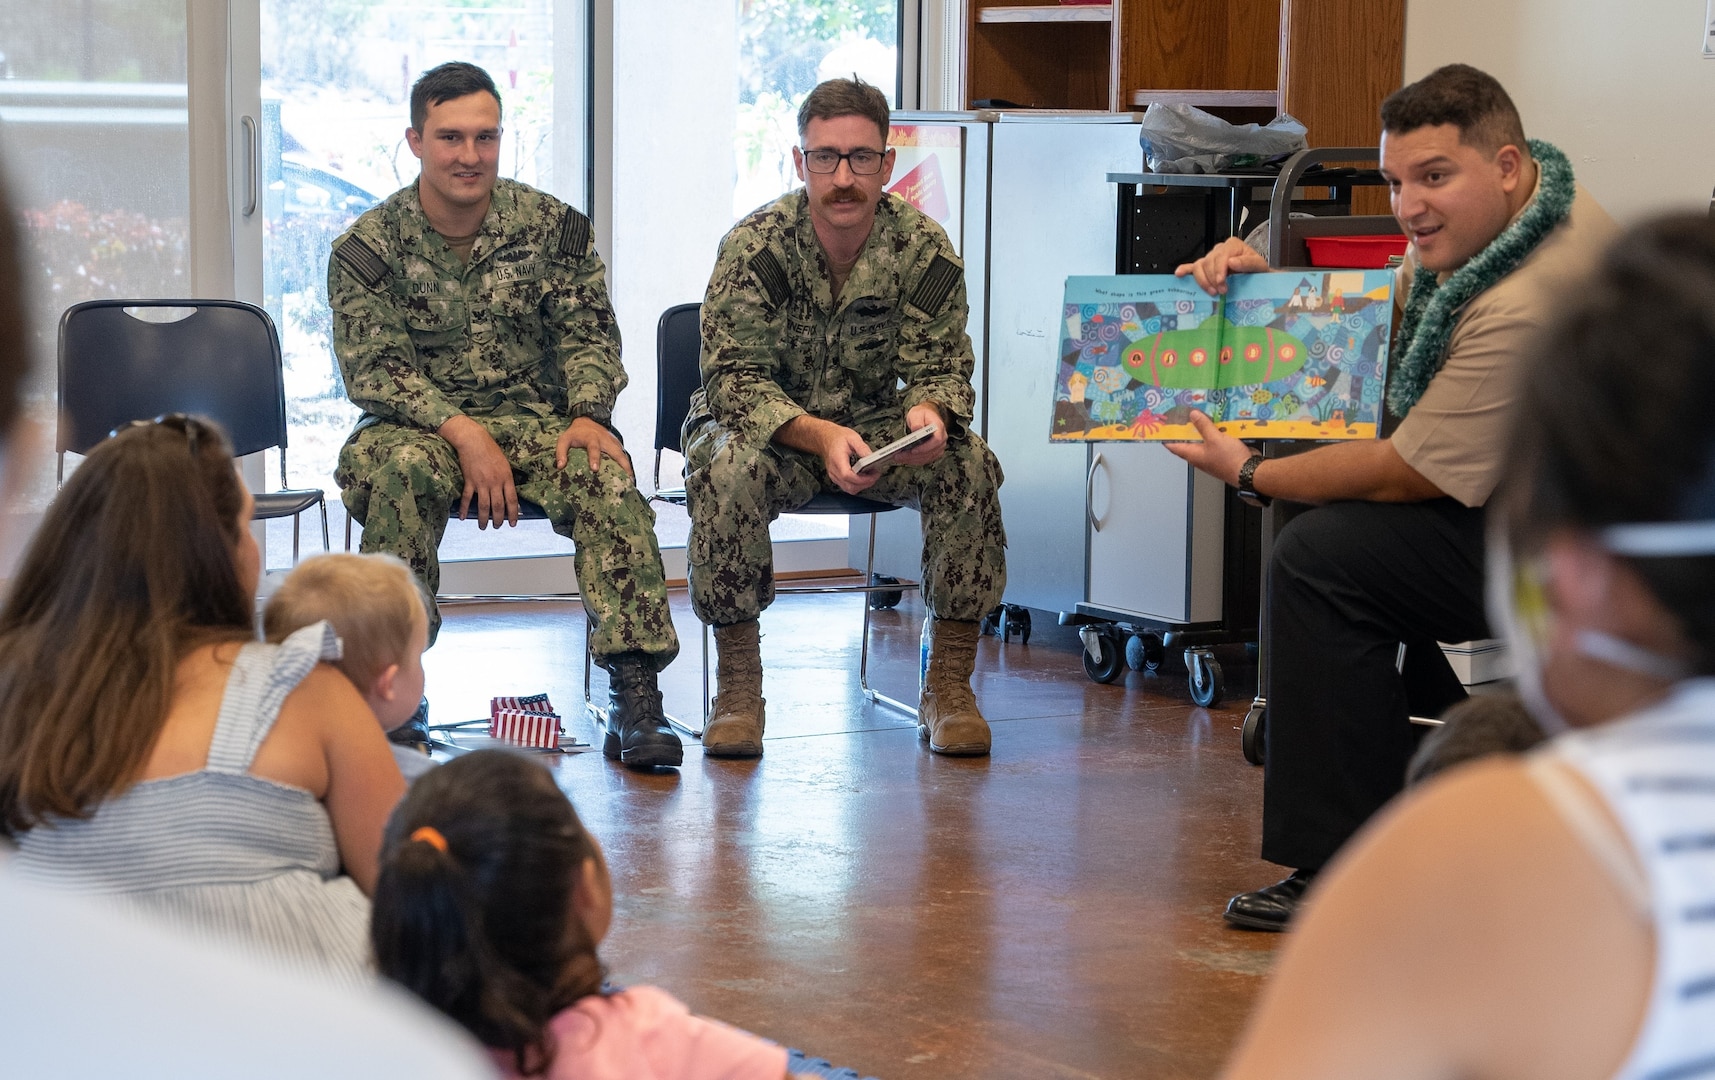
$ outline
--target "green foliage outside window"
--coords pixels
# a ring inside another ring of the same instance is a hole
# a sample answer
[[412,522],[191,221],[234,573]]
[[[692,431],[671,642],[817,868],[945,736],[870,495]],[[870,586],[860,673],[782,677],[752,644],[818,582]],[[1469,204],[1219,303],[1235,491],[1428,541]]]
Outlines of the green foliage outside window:
[[181,82],[185,81],[185,0],[38,0],[28,3],[10,0],[0,6],[0,54],[5,57],[0,76],[24,80],[102,82]]
[[761,96],[770,92],[796,103],[817,83],[817,68],[828,52],[843,40],[857,36],[889,44],[896,40],[898,0],[739,0],[740,103],[755,104]]

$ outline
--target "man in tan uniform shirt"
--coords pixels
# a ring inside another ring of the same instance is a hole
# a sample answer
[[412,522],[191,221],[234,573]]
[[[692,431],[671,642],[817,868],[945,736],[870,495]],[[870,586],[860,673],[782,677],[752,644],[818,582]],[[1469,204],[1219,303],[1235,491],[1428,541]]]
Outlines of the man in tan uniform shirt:
[[[1502,473],[1517,362],[1613,233],[1615,225],[1589,195],[1576,187],[1566,157],[1549,144],[1526,142],[1513,102],[1494,78],[1465,65],[1450,65],[1397,92],[1382,105],[1381,171],[1389,182],[1393,211],[1412,244],[1395,293],[1405,313],[1390,365],[1388,405],[1399,425],[1380,441],[1331,445],[1270,460],[1196,416],[1203,441],[1169,448],[1260,506],[1274,497],[1315,507],[1292,519],[1277,537],[1269,570],[1267,710],[1263,858],[1294,869],[1283,882],[1231,898],[1225,917],[1236,926],[1283,930],[1311,879],[1373,812],[1401,789],[1407,763],[1422,733],[1409,716],[1436,716],[1466,695],[1436,643],[1484,639],[1484,505]],[[1213,292],[1224,290],[1227,273],[1267,270],[1265,260],[1234,238],[1181,269]],[[1404,668],[1396,667],[1400,642],[1407,646]]]

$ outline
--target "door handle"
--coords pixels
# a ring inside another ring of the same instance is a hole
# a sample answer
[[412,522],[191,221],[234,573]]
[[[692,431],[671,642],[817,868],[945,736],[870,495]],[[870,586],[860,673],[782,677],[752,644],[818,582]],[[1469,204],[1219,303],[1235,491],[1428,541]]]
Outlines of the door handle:
[[245,199],[241,213],[243,217],[250,217],[255,213],[259,200],[259,177],[261,169],[261,152],[257,129],[257,123],[253,117],[246,115],[241,117],[241,127],[244,138],[243,154],[246,172],[245,183]]
[[1094,532],[1100,532],[1101,526],[1093,511],[1093,489],[1096,472],[1104,463],[1103,455],[1097,451],[1092,459],[1086,479],[1086,513],[1087,523]]

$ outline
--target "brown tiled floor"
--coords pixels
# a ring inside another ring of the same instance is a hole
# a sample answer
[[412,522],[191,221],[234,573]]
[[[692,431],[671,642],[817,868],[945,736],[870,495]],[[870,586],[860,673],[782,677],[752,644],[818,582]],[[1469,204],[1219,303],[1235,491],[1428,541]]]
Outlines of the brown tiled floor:
[[[935,1077],[1210,1077],[1230,1047],[1280,938],[1225,929],[1218,914],[1229,894],[1276,880],[1279,870],[1256,859],[1261,772],[1243,763],[1237,739],[1252,680],[1241,651],[1222,651],[1230,688],[1226,704],[1208,711],[1190,705],[1183,675],[1132,673],[1106,687],[1085,678],[1073,633],[1039,617],[1030,644],[982,639],[976,692],[995,729],[991,759],[941,759],[924,751],[907,716],[864,703],[857,687],[858,599],[782,597],[763,619],[769,729],[765,757],[756,763],[706,761],[691,744],[683,769],[639,776],[589,753],[557,759],[562,783],[608,850],[618,898],[616,924],[602,952],[617,982],[659,984],[701,1011],[886,1080]],[[579,713],[584,618],[577,607],[543,604],[452,608],[428,667],[435,722],[484,715],[489,695],[547,690],[584,738],[594,735]],[[882,691],[914,699],[921,609],[911,597],[900,611],[879,613],[871,675]],[[681,592],[673,602],[686,653],[663,677],[669,712],[696,712],[700,685],[698,627]]]

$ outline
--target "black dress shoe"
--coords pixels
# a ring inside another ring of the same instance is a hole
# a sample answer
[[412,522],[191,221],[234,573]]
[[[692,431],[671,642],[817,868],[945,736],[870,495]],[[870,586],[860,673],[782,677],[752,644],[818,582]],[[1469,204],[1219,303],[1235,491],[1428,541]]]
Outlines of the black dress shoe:
[[1259,890],[1239,894],[1230,900],[1224,913],[1225,920],[1232,925],[1247,929],[1277,932],[1286,930],[1296,910],[1315,875],[1314,871],[1295,870],[1288,878]]

